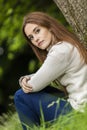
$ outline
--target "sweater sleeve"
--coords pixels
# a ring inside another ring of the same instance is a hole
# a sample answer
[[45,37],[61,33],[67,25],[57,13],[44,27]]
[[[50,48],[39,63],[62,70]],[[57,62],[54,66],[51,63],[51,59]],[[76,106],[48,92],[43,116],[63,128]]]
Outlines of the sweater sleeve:
[[64,73],[66,70],[68,63],[68,59],[70,51],[70,48],[64,44],[58,44],[60,45],[56,44],[58,45],[54,45],[50,50],[48,54],[46,59],[43,64],[40,68],[31,78],[28,82],[29,85],[32,86],[33,90],[33,92],[39,91],[46,87],[48,85],[53,81],[63,74],[64,74]]

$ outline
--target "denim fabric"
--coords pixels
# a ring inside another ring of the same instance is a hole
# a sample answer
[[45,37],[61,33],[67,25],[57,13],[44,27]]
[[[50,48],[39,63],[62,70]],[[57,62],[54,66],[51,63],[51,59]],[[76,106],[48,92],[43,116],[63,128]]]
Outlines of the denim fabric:
[[[31,128],[35,125],[39,126],[41,121],[41,118],[43,114],[44,120],[45,122],[52,121],[56,119],[62,114],[67,114],[68,112],[72,110],[72,109],[69,103],[63,98],[64,96],[64,94],[56,89],[48,86],[44,89],[38,92],[33,93],[29,93],[27,94],[22,91],[22,89],[21,89],[16,92],[14,97],[15,105],[17,111],[21,122],[23,127],[23,130],[27,130],[27,126],[31,127]],[[41,111],[42,111],[42,115],[41,115]]]

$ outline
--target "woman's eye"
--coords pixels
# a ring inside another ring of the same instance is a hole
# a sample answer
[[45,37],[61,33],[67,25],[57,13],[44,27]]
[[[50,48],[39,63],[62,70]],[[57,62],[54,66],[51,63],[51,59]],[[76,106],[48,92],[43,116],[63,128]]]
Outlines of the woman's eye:
[[37,29],[35,33],[36,33],[36,34],[40,32],[40,29]]
[[33,36],[28,37],[29,40],[32,41],[33,40]]

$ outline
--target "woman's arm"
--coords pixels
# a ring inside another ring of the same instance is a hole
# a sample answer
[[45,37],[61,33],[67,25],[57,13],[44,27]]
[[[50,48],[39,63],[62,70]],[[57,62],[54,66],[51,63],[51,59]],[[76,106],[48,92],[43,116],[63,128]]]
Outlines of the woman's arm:
[[31,78],[28,82],[28,85],[31,86],[32,86],[32,92],[40,91],[41,90],[48,85],[53,81],[63,74],[64,74],[66,70],[68,65],[68,61],[71,53],[71,47],[70,47],[65,43],[63,44],[61,44],[53,46],[48,54],[48,55],[45,61],[41,67]]
[[27,81],[31,80],[29,79],[35,74],[30,74],[32,75],[27,75],[20,77],[19,82],[20,88],[21,86],[23,90],[26,94],[27,93],[32,91],[32,87],[27,84]]
[[25,77],[26,80],[28,80],[35,74],[31,74],[29,75],[21,76],[19,80],[19,84],[22,88],[22,81]]

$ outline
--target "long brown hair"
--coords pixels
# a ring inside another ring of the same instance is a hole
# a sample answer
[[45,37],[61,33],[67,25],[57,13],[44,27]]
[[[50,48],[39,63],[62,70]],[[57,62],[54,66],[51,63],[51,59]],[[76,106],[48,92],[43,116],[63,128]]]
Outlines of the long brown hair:
[[[23,26],[23,32],[29,43],[29,44],[32,48],[39,60],[43,62],[45,60],[47,53],[47,51],[46,50],[42,50],[33,45],[29,40],[26,35],[24,29],[27,23],[32,23],[48,28],[46,29],[50,29],[51,33],[55,36],[53,37],[58,41],[56,42],[62,41],[66,41],[73,45],[78,49],[80,54],[82,58],[87,64],[87,52],[85,48],[80,42],[76,36],[70,32],[62,25],[55,19],[52,17],[42,12],[33,12],[28,14],[24,17]],[[54,43],[55,45],[55,42]]]

